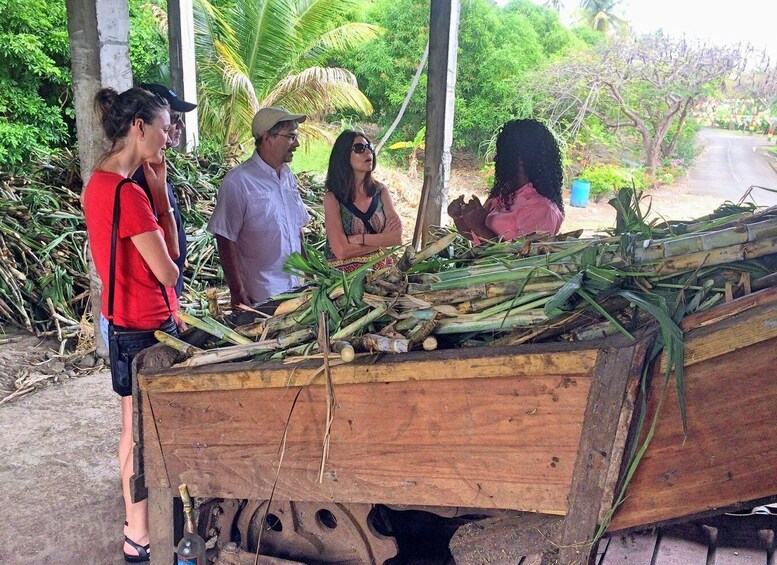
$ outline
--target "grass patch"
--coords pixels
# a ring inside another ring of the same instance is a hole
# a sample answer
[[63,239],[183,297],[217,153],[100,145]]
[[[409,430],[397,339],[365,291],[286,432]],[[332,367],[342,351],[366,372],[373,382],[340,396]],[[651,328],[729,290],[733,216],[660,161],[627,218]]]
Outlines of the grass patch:
[[296,151],[290,166],[295,173],[308,172],[320,173],[327,171],[332,144],[323,140],[315,139],[306,139]]

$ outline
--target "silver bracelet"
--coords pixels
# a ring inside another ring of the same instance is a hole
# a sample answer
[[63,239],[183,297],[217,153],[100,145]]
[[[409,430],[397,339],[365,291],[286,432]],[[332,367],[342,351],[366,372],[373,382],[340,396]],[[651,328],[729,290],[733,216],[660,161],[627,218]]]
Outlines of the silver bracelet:
[[165,212],[159,216],[160,220],[161,218],[168,214],[172,214],[174,211],[174,209],[171,205]]

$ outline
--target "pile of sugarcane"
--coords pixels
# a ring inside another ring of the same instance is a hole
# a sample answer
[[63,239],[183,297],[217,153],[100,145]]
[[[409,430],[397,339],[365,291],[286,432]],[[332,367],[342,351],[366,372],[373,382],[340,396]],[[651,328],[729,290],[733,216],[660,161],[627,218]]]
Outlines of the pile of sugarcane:
[[29,330],[48,330],[62,339],[80,328],[81,315],[88,300],[89,279],[85,229],[79,199],[80,188],[68,188],[72,179],[72,159],[65,158],[61,163],[47,163],[32,177],[0,177],[0,303],[0,319],[15,323]]
[[638,210],[641,196],[626,188],[613,203],[619,210],[620,232],[584,240],[572,237],[532,238],[473,246],[452,231],[416,254],[407,248],[392,267],[372,272],[370,263],[347,275],[331,268],[319,253],[308,247],[305,257],[296,253],[286,262],[285,270],[307,280],[309,284],[293,293],[275,298],[280,303],[274,315],[232,328],[225,319],[189,319],[190,323],[214,336],[215,351],[195,350],[183,343],[176,344],[189,355],[182,365],[191,366],[247,358],[266,359],[319,354],[322,344],[319,334],[321,315],[326,313],[328,342],[324,347],[340,354],[344,361],[378,351],[401,352],[424,348],[511,344],[556,340],[581,340],[620,332],[628,336],[647,323],[659,322],[663,346],[676,361],[682,350],[682,336],[678,325],[683,316],[708,309],[719,302],[777,283],[773,274],[777,247],[777,212],[725,207],[709,217],[675,225],[648,223]]

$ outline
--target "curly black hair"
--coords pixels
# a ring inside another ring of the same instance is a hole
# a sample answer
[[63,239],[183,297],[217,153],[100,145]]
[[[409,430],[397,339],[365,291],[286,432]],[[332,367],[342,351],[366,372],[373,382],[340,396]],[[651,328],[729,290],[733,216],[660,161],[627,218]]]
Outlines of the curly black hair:
[[554,202],[560,211],[564,212],[562,197],[563,171],[561,163],[561,153],[556,139],[551,131],[541,122],[531,119],[520,119],[506,122],[501,129],[496,141],[495,173],[494,186],[490,193],[491,198],[501,197],[509,205],[515,192],[519,189],[518,180],[520,167],[539,194]]

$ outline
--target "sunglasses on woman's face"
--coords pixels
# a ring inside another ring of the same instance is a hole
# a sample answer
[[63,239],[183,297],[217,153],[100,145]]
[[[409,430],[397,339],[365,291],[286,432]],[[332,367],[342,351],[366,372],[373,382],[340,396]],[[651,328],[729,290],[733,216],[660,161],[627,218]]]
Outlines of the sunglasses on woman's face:
[[355,143],[352,147],[352,151],[357,154],[362,154],[367,150],[374,154],[374,147],[372,143]]

